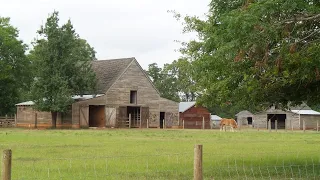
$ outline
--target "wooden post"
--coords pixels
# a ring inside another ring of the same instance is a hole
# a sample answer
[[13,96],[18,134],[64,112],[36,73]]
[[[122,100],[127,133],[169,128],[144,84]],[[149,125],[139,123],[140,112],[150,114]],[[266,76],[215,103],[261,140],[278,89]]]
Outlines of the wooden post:
[[268,125],[269,132],[271,132],[271,120],[269,118]]
[[142,124],[141,115],[140,118],[140,128],[142,128]]
[[12,151],[9,149],[3,151],[2,168],[2,180],[11,180],[11,172],[12,156]]
[[202,125],[202,129],[205,129],[205,121],[203,116]]
[[147,118],[147,128],[149,128],[149,120]]
[[306,128],[305,125],[305,120],[303,120],[303,131],[304,133]]
[[129,114],[129,128],[131,128],[131,114]]
[[285,132],[287,132],[287,120],[285,118]]
[[275,120],[275,127],[276,133],[278,128],[277,125],[278,127],[278,122],[277,124],[278,120]]
[[166,129],[166,124],[164,119],[163,122],[163,129]]
[[35,111],[35,119],[34,128],[37,128],[37,113]]
[[259,132],[259,123],[257,123],[257,128]]
[[194,150],[194,180],[201,180],[203,179],[202,168],[202,145],[195,145]]
[[185,127],[185,126],[184,123],[185,125],[184,121],[185,120],[182,121],[183,125],[183,130]]
[[291,131],[293,131],[293,126],[291,118],[290,121]]
[[14,117],[15,119],[15,126],[16,128],[17,120],[17,115],[16,113]]
[[319,132],[319,120],[317,120],[317,132]]

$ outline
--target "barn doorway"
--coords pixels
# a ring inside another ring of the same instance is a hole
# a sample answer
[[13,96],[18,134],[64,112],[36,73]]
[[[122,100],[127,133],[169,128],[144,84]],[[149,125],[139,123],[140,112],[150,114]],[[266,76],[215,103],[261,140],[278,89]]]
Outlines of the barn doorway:
[[252,117],[247,117],[247,119],[248,125],[252,125]]
[[132,106],[128,106],[127,109],[127,114],[128,118],[130,113],[131,115],[131,127],[140,127],[140,123],[141,117],[140,107]]
[[[268,120],[271,120],[271,129],[275,129],[275,123],[277,119],[277,128],[280,129],[285,129],[285,126],[286,114],[268,114],[267,117]],[[268,129],[269,128],[268,126],[268,122],[267,125]]]
[[162,129],[164,127],[165,113],[166,112],[160,112],[160,128]]
[[105,106],[103,105],[89,105],[89,127],[105,127]]

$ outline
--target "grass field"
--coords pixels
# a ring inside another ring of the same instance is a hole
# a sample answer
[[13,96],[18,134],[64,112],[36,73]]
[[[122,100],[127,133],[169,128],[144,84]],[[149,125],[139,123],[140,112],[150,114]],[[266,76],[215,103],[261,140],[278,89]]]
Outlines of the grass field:
[[11,148],[13,153],[12,179],[137,179],[193,179],[193,148],[195,144],[203,144],[203,169],[204,179],[320,179],[320,133],[312,132],[274,132],[270,133],[261,131],[221,132],[214,130],[179,130],[141,129],[69,130],[34,130],[12,129],[0,129],[0,150]]

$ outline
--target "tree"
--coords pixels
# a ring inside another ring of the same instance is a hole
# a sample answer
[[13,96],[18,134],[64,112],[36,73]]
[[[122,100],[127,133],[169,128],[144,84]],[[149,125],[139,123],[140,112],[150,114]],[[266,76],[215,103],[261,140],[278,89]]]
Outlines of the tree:
[[170,64],[165,65],[164,70],[163,70],[166,74],[170,74],[172,76],[176,79],[176,84],[178,92],[179,90],[181,100],[184,101],[195,101],[197,96],[197,89],[195,85],[195,82],[192,77],[194,72],[191,64],[187,59],[183,58],[180,59],[176,60],[175,60]]
[[78,34],[76,34],[70,20],[65,24],[60,27],[59,24],[58,12],[54,11],[53,14],[48,17],[46,23],[38,32],[40,38],[33,45],[33,49],[30,53],[30,58],[34,64],[35,79],[32,85],[32,96],[35,103],[35,108],[42,111],[47,111],[51,112],[52,118],[52,127],[55,128],[56,124],[57,113],[66,111],[69,105],[73,102],[71,96],[74,95],[82,95],[88,93],[92,93],[94,90],[96,80],[95,79],[95,75],[91,68],[91,61],[95,59],[95,51],[86,41],[80,38]]
[[[199,39],[186,43],[180,51],[191,60],[196,72],[194,78],[202,92],[200,102],[212,107],[218,105],[222,108],[227,109],[231,107],[240,110],[247,109],[253,112],[267,107],[274,103],[286,109],[289,103],[296,105],[304,102],[309,105],[320,104],[320,41],[320,0],[297,0],[293,1],[283,0],[211,0],[209,11],[205,20],[189,16],[185,17],[185,32],[197,32]],[[182,17],[177,13],[175,17]]]
[[15,104],[19,101],[24,88],[27,88],[30,76],[28,70],[30,64],[27,59],[25,55],[25,51],[27,47],[22,41],[18,40],[18,30],[10,24],[10,19],[0,17],[0,104],[0,115],[10,114],[14,114],[15,110]]
[[153,64],[149,64],[147,72],[148,75],[150,76],[153,83],[160,93],[160,96],[174,101],[179,102],[180,100],[177,87],[177,82],[176,78],[172,76],[166,72],[161,68],[160,69],[156,63],[151,63]]

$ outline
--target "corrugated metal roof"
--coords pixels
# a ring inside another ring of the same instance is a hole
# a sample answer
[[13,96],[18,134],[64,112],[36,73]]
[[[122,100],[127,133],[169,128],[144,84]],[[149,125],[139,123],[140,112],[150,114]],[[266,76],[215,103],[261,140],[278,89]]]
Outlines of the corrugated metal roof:
[[196,102],[180,102],[179,105],[179,112],[184,112],[190,108],[195,105]]
[[[91,99],[95,97],[99,97],[105,94],[98,94],[96,95],[82,95],[84,96],[76,95],[72,96],[72,99],[77,100],[86,100]],[[33,105],[36,104],[32,101],[28,101],[24,102],[16,104],[16,106],[20,106],[18,105],[23,106]]]
[[216,115],[211,115],[211,120],[221,120],[222,118]]
[[312,110],[292,110],[290,111],[297,114],[306,115],[320,115],[320,112],[319,112]]
[[24,102],[16,104],[17,105],[26,105],[24,106],[30,105],[34,105],[34,102],[32,101],[28,101]]

